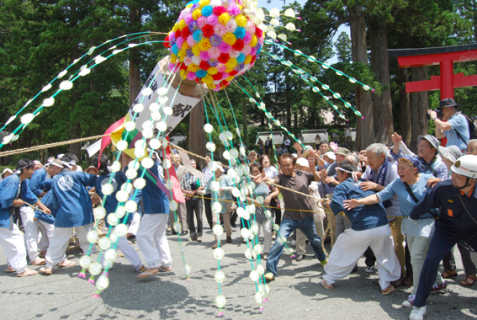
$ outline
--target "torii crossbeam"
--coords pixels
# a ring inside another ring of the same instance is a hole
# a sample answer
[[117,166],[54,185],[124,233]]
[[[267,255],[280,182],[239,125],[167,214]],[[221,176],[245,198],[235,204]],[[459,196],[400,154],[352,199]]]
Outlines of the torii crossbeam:
[[389,57],[393,58],[397,58],[400,68],[409,68],[416,67],[440,65],[440,76],[431,76],[431,80],[416,81],[406,83],[406,92],[410,93],[415,92],[441,90],[441,99],[448,98],[454,98],[454,88],[477,86],[477,75],[466,76],[462,73],[454,74],[453,63],[473,61],[477,60],[477,44],[471,45],[466,45],[442,47],[411,49],[396,49],[388,50]]

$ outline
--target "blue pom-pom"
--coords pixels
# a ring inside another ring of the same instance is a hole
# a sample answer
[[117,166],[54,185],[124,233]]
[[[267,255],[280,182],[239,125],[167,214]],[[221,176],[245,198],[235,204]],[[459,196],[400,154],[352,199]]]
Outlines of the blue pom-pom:
[[235,37],[239,39],[243,39],[245,37],[246,33],[246,29],[242,27],[237,27],[234,33]]
[[206,76],[208,73],[207,71],[203,70],[198,70],[196,73],[196,77],[198,78],[202,78]]
[[195,42],[197,43],[201,41],[203,37],[203,32],[201,30],[197,30],[192,34],[194,35],[192,35]]
[[177,45],[178,44],[174,44],[171,49],[174,54],[177,55],[179,51],[179,49]]
[[239,53],[241,54],[237,57],[237,62],[240,64],[244,62],[246,58],[246,57],[243,53]]
[[213,8],[210,6],[206,6],[204,7],[203,7],[201,11],[202,15],[203,16],[207,17],[211,15],[212,15],[213,11]]

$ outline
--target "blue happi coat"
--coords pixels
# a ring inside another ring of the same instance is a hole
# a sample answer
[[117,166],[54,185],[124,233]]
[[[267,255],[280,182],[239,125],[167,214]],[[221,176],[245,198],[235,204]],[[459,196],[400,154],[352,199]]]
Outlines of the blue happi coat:
[[0,182],[0,228],[10,228],[10,215],[14,213],[12,204],[13,200],[15,200],[21,184],[21,193],[19,196],[22,200],[30,204],[34,204],[39,200],[31,191],[28,187],[28,179],[21,181],[19,176],[17,174],[13,174]]

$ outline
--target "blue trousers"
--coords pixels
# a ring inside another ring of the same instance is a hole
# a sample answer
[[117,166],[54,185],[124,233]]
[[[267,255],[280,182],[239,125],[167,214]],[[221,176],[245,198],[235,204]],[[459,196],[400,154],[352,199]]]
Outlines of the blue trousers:
[[[287,239],[292,232],[297,229],[302,231],[310,243],[319,261],[323,261],[327,259],[326,255],[323,251],[321,238],[317,235],[313,218],[309,216],[309,218],[298,220],[283,219],[278,232],[284,239]],[[278,241],[279,237],[278,236],[268,256],[266,267],[266,273],[272,273],[275,277],[277,273],[277,265],[284,248],[284,244]]]
[[420,276],[418,289],[416,294],[416,298],[413,305],[417,307],[422,307],[426,305],[426,301],[431,292],[431,287],[435,282],[440,262],[455,245],[460,241],[466,241],[475,251],[477,248],[477,236],[473,233],[467,233],[449,226],[437,219],[435,227],[435,232],[431,241],[428,251]]

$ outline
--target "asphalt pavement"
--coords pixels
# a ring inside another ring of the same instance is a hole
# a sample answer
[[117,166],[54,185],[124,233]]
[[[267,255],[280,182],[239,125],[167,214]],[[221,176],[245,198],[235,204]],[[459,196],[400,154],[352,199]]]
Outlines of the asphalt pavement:
[[[23,278],[2,271],[7,267],[4,252],[0,250],[0,320],[23,319],[212,319],[216,318],[218,310],[213,302],[219,291],[213,276],[217,269],[217,261],[212,254],[213,235],[210,229],[206,228],[202,243],[187,242],[188,236],[181,237],[185,242],[185,260],[192,268],[191,281],[185,281],[177,235],[168,237],[173,259],[173,272],[160,274],[145,280],[137,280],[137,275],[124,257],[118,257],[114,268],[110,272],[110,287],[102,293],[100,299],[92,298],[96,288],[85,280],[78,278],[81,266],[55,270],[52,276],[39,275]],[[224,245],[225,256],[222,260],[222,269],[226,276],[221,290],[227,300],[223,319],[408,319],[410,309],[402,308],[401,304],[409,295],[411,288],[399,288],[388,296],[383,296],[380,291],[377,274],[364,273],[364,258],[360,258],[358,272],[336,282],[334,290],[326,290],[319,283],[324,270],[313,256],[312,248],[307,244],[307,258],[299,263],[283,254],[278,267],[278,276],[270,285],[270,294],[261,311],[254,299],[256,291],[254,283],[249,279],[250,263],[244,256],[246,245],[241,242],[239,229],[234,229],[233,243]],[[455,255],[460,276],[448,281],[448,290],[444,293],[431,295],[428,301],[428,319],[477,319],[476,289],[460,287],[459,283],[464,277],[460,256],[457,249]],[[67,258],[77,262],[81,255],[79,250],[70,250]]]

